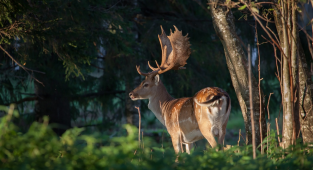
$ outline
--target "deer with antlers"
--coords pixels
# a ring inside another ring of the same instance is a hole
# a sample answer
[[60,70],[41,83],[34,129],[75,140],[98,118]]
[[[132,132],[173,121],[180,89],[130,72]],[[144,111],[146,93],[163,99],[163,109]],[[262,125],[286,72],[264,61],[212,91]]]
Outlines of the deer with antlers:
[[167,37],[161,25],[162,34],[158,36],[161,45],[162,53],[162,61],[160,66],[156,61],[157,68],[152,67],[148,61],[148,65],[152,70],[152,72],[146,73],[141,72],[140,66],[136,66],[137,71],[140,75],[145,76],[145,80],[141,82],[139,86],[129,93],[130,98],[133,100],[149,99],[148,107],[155,115],[160,122],[165,125],[171,137],[175,153],[183,152],[182,144],[186,145],[186,150],[190,155],[190,150],[192,147],[192,143],[204,138],[206,138],[212,147],[217,147],[216,136],[218,140],[218,144],[223,145],[227,124],[231,108],[231,101],[229,95],[218,87],[208,87],[201,90],[192,97],[188,97],[176,99],[169,94],[158,75],[171,70],[185,69],[184,66],[191,53],[188,35],[184,36],[182,35],[182,31],[180,31],[174,26],[175,29],[174,34],[171,29],[171,35]]

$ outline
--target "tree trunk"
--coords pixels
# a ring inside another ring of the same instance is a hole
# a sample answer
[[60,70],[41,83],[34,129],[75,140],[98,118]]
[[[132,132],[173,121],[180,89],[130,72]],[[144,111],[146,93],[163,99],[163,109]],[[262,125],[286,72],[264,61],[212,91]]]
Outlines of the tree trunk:
[[298,71],[299,77],[298,81],[299,87],[298,93],[299,95],[299,117],[301,126],[300,127],[302,135],[303,141],[303,142],[307,144],[309,143],[313,143],[313,118],[312,99],[312,95],[313,85],[312,81],[311,76],[304,52],[300,41],[299,40],[299,34],[297,34],[299,54],[298,62],[299,72]]
[[60,136],[68,129],[71,127],[70,104],[69,99],[64,95],[64,91],[66,87],[66,83],[63,77],[57,80],[49,77],[45,75],[35,77],[39,80],[43,82],[44,86],[35,81],[35,93],[39,98],[35,105],[35,112],[37,121],[42,122],[42,116],[48,116],[49,120],[49,124],[55,124],[52,126],[55,133]]
[[[292,41],[291,39],[292,45],[291,56],[292,74],[293,90],[294,98],[293,96],[294,102],[294,108],[293,106],[294,111],[293,113],[294,127],[293,129],[294,139],[297,139],[299,135],[300,131],[300,127],[299,114],[300,110],[299,109],[299,95],[298,90],[299,92],[299,86],[298,82],[299,76],[298,72],[299,66],[298,60],[299,56],[297,52],[298,50],[297,44],[299,43],[298,35],[297,18],[297,12],[296,10],[292,10]],[[293,2],[293,8],[296,8],[296,4],[297,3]]]
[[[246,143],[251,145],[252,141],[252,133],[250,111],[249,93],[248,68],[246,56],[237,38],[235,28],[234,22],[234,18],[230,9],[228,12],[227,7],[219,6],[215,0],[209,0],[210,5],[211,13],[215,30],[221,41],[224,47],[227,65],[231,76],[232,81],[241,109],[245,124],[246,134]],[[260,102],[257,82],[252,75],[252,85],[253,89],[252,91],[254,98],[253,98],[255,130],[256,136],[256,147],[260,144],[261,141],[259,119],[260,117],[260,109],[264,113],[264,104],[262,104],[263,108],[260,108]],[[265,116],[263,113],[261,119],[262,137],[266,137],[266,125]],[[265,103],[263,99],[262,102]],[[221,0],[218,2],[221,3]]]
[[[296,31],[297,29],[296,24],[293,24],[295,20],[295,10],[292,10],[291,4],[277,2],[277,6],[274,6],[274,15],[275,23],[279,38],[281,47],[284,51],[281,51],[282,71],[281,76],[283,112],[283,130],[282,134],[283,138],[283,147],[286,148],[293,144],[296,137],[299,130],[299,122],[297,122],[298,118],[295,116],[299,114],[298,106],[294,107],[294,103],[293,96],[295,91],[295,87],[297,80],[297,57],[296,53],[297,49],[296,44],[297,44]],[[289,14],[292,11],[292,19]]]
[[[298,81],[299,87],[299,91],[298,89],[299,97],[299,110],[300,127],[303,140],[303,143],[307,144],[311,143],[312,145],[313,141],[313,107],[312,109],[313,101],[313,87],[312,76],[312,72],[310,72],[309,62],[307,62],[303,47],[300,40],[299,33],[297,33],[298,46],[297,46],[299,58],[298,57],[299,77]],[[312,10],[310,10],[311,8],[306,11],[312,14]],[[303,6],[299,8],[303,8],[306,6]],[[311,0],[311,5],[313,4]],[[312,69],[312,64],[311,66],[311,71]],[[312,55],[310,58],[313,57]]]

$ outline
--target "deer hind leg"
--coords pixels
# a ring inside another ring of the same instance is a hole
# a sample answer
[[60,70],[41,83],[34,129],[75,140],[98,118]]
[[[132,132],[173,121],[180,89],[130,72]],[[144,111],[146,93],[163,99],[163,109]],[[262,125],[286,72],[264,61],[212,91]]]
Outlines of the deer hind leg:
[[[208,141],[212,148],[215,148],[217,145],[216,141],[214,137],[211,132],[207,132],[209,133],[203,134],[204,136]],[[210,131],[209,129],[208,131]]]
[[[208,123],[201,123],[203,124],[199,125],[199,128],[202,134],[207,140],[211,146],[213,148],[217,146],[216,140],[215,139],[211,131],[211,125]],[[209,120],[205,121],[203,122],[208,122]]]
[[228,119],[228,116],[224,123],[222,127],[222,134],[220,134],[218,140],[218,144],[223,146],[224,145],[224,141],[226,132],[226,128],[228,121],[229,117]]
[[190,152],[193,146],[193,143],[188,143],[190,144],[185,144],[186,146],[186,151],[189,155],[190,153]]

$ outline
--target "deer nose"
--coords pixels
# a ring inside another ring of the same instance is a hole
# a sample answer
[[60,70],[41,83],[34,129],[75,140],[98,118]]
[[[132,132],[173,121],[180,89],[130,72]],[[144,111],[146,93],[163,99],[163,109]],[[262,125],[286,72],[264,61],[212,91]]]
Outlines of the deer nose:
[[129,97],[133,96],[133,93],[131,91],[129,94]]

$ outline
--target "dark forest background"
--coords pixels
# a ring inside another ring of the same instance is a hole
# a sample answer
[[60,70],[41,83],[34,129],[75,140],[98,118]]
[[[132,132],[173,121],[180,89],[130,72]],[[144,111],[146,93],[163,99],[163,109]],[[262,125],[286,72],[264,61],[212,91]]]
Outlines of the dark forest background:
[[[154,63],[156,59],[160,64],[161,56],[161,49],[157,35],[161,33],[160,25],[168,35],[174,24],[184,34],[189,34],[192,52],[190,57],[187,61],[186,70],[172,71],[162,74],[161,78],[170,94],[176,98],[192,96],[198,91],[206,87],[220,87],[230,95],[232,102],[232,111],[230,117],[229,129],[244,128],[241,112],[226,63],[224,49],[213,27],[212,18],[209,11],[206,0],[136,0],[132,1],[124,0],[82,0],[78,1],[68,0],[57,1],[17,0],[0,0],[0,7],[0,85],[0,105],[8,105],[15,102],[20,115],[15,121],[17,125],[26,131],[32,122],[37,121],[42,122],[42,117],[47,114],[56,134],[61,134],[67,129],[75,126],[88,128],[92,130],[111,131],[121,128],[122,124],[128,123],[138,126],[138,114],[134,106],[141,106],[143,127],[147,132],[151,130],[164,129],[147,106],[147,100],[133,102],[127,95],[144,79],[136,71],[136,65],[140,65],[144,72],[150,71],[146,62]],[[261,37],[266,35],[254,19],[244,10],[233,9],[234,20],[236,32],[245,50],[247,44],[251,44],[252,49],[253,73],[258,78],[257,38],[259,38],[261,62],[261,87],[265,96],[266,104],[270,93],[274,93],[271,97],[269,105],[270,113],[277,117],[282,112],[280,86],[275,74],[276,67],[273,46]],[[313,13],[310,3],[302,3],[299,7],[303,12],[298,17],[299,24],[311,35],[311,27],[307,25],[312,17]],[[304,33],[299,31],[300,40],[307,55],[307,63],[311,63],[306,37]],[[264,5],[259,13],[268,12],[270,6]],[[262,22],[269,27],[276,31],[274,23]]]

